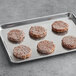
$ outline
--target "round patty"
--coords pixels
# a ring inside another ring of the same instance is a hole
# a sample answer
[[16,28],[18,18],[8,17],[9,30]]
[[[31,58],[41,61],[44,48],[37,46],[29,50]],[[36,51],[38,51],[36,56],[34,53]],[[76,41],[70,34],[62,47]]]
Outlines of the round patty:
[[11,40],[9,41],[17,43],[23,41],[24,37],[24,32],[22,30],[14,29],[8,32],[8,40]]
[[30,57],[32,52],[30,48],[26,46],[22,45],[18,45],[20,46],[15,47],[13,51],[13,55],[17,58],[21,59],[25,59]]
[[69,31],[68,30],[68,24],[62,21],[55,21],[52,25],[52,30],[55,32],[59,33],[60,31],[60,33],[65,32]]
[[39,42],[37,46],[37,51],[41,53],[42,54],[52,54],[50,53],[54,52],[55,48],[55,45],[53,44],[54,43],[46,40],[43,41]]
[[68,49],[75,49],[76,47],[76,37],[71,36],[67,36],[63,38],[62,41],[62,46]]
[[47,34],[47,33],[44,27],[40,26],[32,26],[29,31],[29,35],[34,38],[37,39],[45,37]]

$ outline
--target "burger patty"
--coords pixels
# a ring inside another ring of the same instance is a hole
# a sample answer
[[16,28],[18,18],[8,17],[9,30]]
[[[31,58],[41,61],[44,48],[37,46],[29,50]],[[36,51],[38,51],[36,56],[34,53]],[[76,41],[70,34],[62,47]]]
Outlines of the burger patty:
[[25,59],[30,57],[32,52],[30,48],[28,46],[20,45],[16,47],[13,49],[13,55],[17,58],[21,59]]
[[53,31],[58,33],[67,32],[68,30],[68,24],[62,21],[55,21],[52,25],[52,29]]
[[55,48],[55,46],[52,41],[44,40],[45,41],[40,41],[37,45],[37,51],[41,53],[42,54],[52,54],[50,53],[54,52]]
[[29,35],[33,38],[37,39],[45,37],[47,34],[47,33],[44,27],[40,26],[32,26],[29,31]]
[[72,36],[67,36],[63,38],[62,41],[62,46],[68,49],[75,49],[76,47],[76,37]]
[[23,40],[25,36],[24,37],[24,32],[22,30],[14,29],[8,32],[8,40],[10,40],[12,42],[18,43],[22,41],[23,41]]

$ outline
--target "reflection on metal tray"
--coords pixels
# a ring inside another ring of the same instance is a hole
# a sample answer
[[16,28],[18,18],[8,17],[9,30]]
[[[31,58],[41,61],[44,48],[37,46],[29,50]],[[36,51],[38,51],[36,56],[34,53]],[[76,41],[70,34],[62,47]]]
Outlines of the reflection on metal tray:
[[[2,40],[7,52],[11,62],[15,63],[19,63],[33,60],[47,57],[61,54],[70,52],[75,51],[75,49],[73,50],[68,50],[63,48],[61,44],[61,41],[63,37],[69,35],[76,36],[76,27],[75,23],[76,25],[76,20],[75,16],[71,13],[63,13],[59,14],[53,15],[48,16],[35,18],[26,20],[26,21],[17,22],[13,23],[5,24],[0,27],[1,32],[1,36],[0,34]],[[13,56],[13,48],[19,45],[22,44],[26,45],[30,47],[32,51],[32,56],[29,58],[24,60],[18,59]],[[53,41],[56,47],[54,53],[47,55],[40,55],[37,51],[37,43],[43,40],[46,40]],[[25,33],[25,39],[19,44],[14,44],[8,41],[7,37],[7,33],[11,30],[13,29],[20,29],[24,31]],[[36,25],[42,26],[47,29],[47,35],[46,37],[39,40],[35,40],[31,38],[30,38],[29,34],[29,30],[31,26],[38,26]],[[61,35],[53,33],[51,29],[51,26],[54,21],[59,21],[57,20],[61,20],[65,22],[69,25],[69,29],[67,33],[65,34],[59,34]]]

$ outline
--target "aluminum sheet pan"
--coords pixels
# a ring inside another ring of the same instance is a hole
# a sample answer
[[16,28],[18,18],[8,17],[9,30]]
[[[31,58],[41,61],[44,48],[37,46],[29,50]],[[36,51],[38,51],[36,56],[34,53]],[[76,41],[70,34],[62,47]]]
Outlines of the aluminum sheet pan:
[[[76,51],[75,49],[73,50],[68,50],[63,48],[61,44],[61,42],[62,38],[69,35],[76,36],[76,20],[75,16],[71,13],[62,13],[60,14],[52,15],[48,16],[35,18],[26,20],[27,21],[22,21],[18,22],[5,24],[0,27],[1,31],[0,34],[1,32],[1,38],[8,54],[10,61],[14,63],[19,63],[29,61],[38,59],[48,57],[52,56],[66,53],[74,51]],[[19,46],[17,45],[22,45],[22,44],[30,47],[32,51],[32,54],[30,58],[24,60],[18,59],[13,56],[13,51],[14,47]],[[46,40],[53,41],[56,47],[55,46],[55,50],[52,54],[46,55],[42,55],[37,52],[37,46],[38,42],[43,41],[41,40]],[[20,29],[24,31],[25,33],[25,39],[19,44],[14,44],[8,41],[7,37],[7,33],[11,30],[13,29]],[[46,37],[39,40],[35,40],[31,38],[30,38],[29,34],[29,30],[31,26],[39,26],[37,25],[45,27],[46,30],[47,28],[47,35]],[[53,31],[52,33],[51,26],[54,21],[58,21],[59,20],[66,22],[69,26],[69,29],[67,33],[61,34],[55,34]]]

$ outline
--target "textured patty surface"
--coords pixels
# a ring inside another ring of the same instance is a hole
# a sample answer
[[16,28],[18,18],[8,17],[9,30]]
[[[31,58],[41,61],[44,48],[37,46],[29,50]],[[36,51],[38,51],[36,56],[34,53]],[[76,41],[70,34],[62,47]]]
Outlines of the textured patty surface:
[[68,49],[75,49],[76,47],[76,37],[72,36],[67,36],[63,38],[62,41],[62,46]]
[[55,49],[55,44],[54,46],[53,42],[46,40],[42,41],[40,41],[37,46],[37,51],[43,54],[51,54]]
[[13,49],[13,55],[17,58],[21,59],[25,59],[30,57],[32,52],[30,48],[28,46],[20,45],[16,47]]
[[24,32],[22,30],[14,29],[8,32],[8,40],[10,40],[12,42],[16,42],[17,43],[23,41],[24,37]]
[[62,21],[55,21],[52,25],[52,30],[55,32],[59,32],[57,33],[62,32],[67,32],[68,30],[68,24]]
[[29,31],[30,36],[36,39],[45,37],[47,34],[47,33],[44,27],[40,26],[32,26]]

